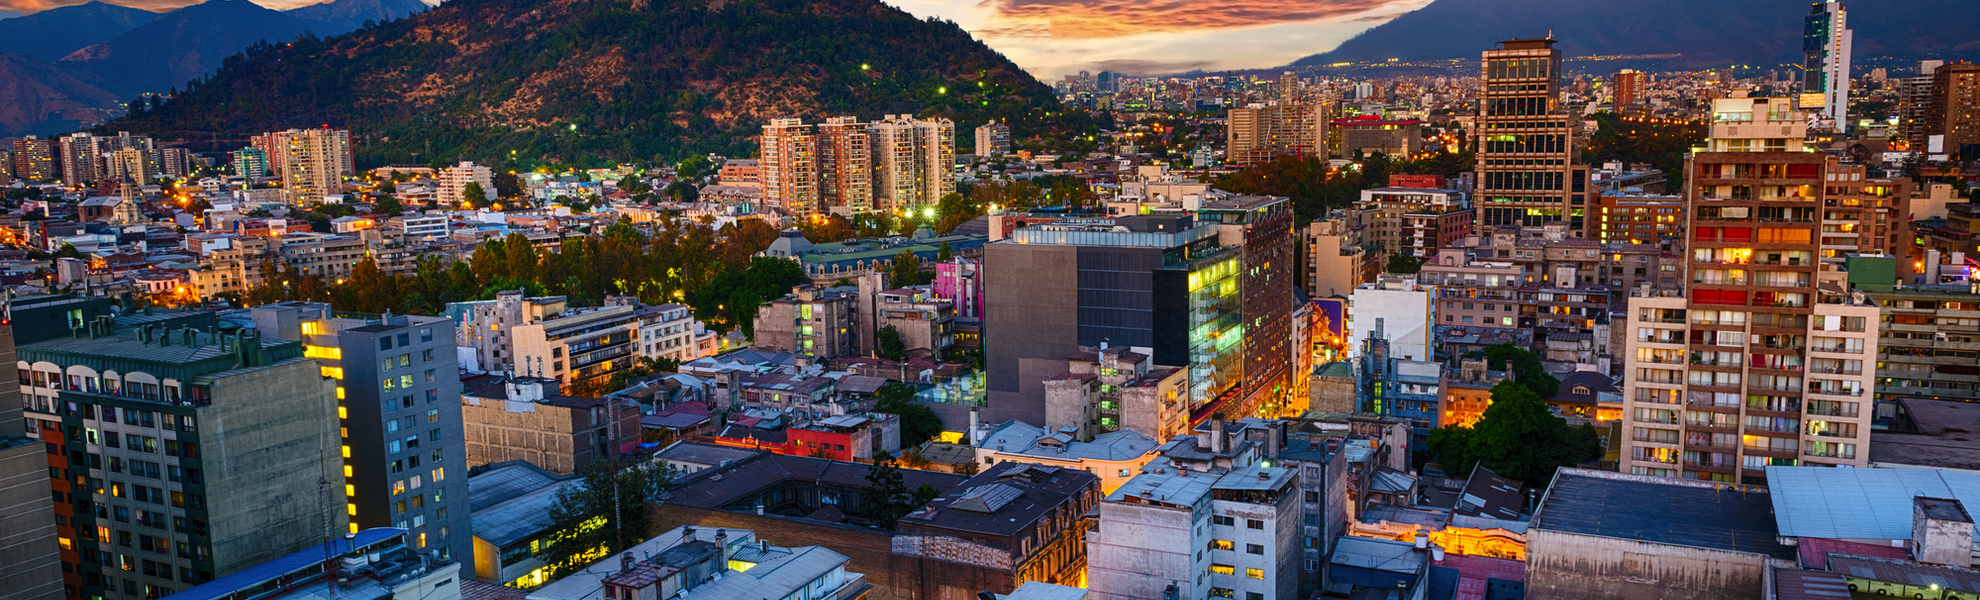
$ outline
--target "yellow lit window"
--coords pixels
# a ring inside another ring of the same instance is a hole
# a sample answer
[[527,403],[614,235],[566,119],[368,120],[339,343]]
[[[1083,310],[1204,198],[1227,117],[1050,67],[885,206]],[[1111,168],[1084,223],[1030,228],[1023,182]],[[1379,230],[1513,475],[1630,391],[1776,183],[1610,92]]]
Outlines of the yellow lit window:
[[355,495],[355,486],[352,484],[346,484],[346,491],[347,497],[351,497]]
[[357,506],[353,503],[347,503],[347,514],[354,516],[357,514]]
[[345,458],[350,458],[351,454],[349,446],[342,446],[342,456]]
[[309,358],[313,358],[335,360],[341,360],[341,349],[337,347],[309,346],[305,346],[305,356]]
[[745,572],[758,564],[750,562],[734,559],[730,559],[727,564],[731,570],[739,572]]
[[431,475],[431,479],[436,482],[444,480],[444,468],[437,468],[432,471]]
[[340,380],[343,379],[343,370],[339,367],[320,366],[320,372],[322,376]]
[[1264,579],[1264,573],[1262,569],[1254,568],[1247,568],[1246,573],[1247,577],[1255,579]]
[[343,469],[345,477],[349,478],[354,476],[354,471],[353,466],[349,465],[344,465]]
[[64,550],[73,550],[74,543],[70,538],[64,537],[58,537],[60,547]]
[[320,335],[323,333],[321,323],[317,322],[306,322],[301,325],[302,333],[306,335]]
[[354,523],[349,523],[349,533],[353,534],[358,533],[358,524]]
[[427,533],[419,533],[418,536],[417,543],[418,547],[423,548],[427,546]]
[[1234,550],[1234,543],[1228,540],[1212,540],[1212,548],[1218,550]]
[[1235,573],[1234,567],[1228,565],[1212,564],[1209,568],[1210,572],[1214,574],[1227,575],[1231,575]]
[[341,386],[336,387],[336,398],[340,400],[345,399],[345,389]]
[[337,410],[338,410],[338,417],[340,420],[348,418],[348,413],[347,408],[343,406],[339,406]]

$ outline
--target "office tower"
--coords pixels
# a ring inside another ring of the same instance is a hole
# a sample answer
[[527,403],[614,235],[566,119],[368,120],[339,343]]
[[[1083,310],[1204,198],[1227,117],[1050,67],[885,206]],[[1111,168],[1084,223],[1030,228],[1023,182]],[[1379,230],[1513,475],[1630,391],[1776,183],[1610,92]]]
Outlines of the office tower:
[[1867,395],[1875,380],[1874,364],[1880,327],[1878,307],[1853,297],[1845,274],[1820,256],[1831,226],[1825,224],[1829,187],[1882,187],[1872,182],[1845,180],[1857,174],[1821,154],[1804,151],[1805,121],[1790,99],[1733,97],[1714,100],[1716,119],[1706,150],[1692,154],[1687,167],[1692,182],[1685,194],[1689,260],[1683,289],[1638,290],[1628,302],[1631,333],[1626,338],[1625,432],[1621,467],[1624,473],[1764,485],[1765,467],[1781,465],[1867,466],[1871,408]]
[[6,543],[0,546],[0,589],[8,590],[9,596],[30,600],[54,600],[64,597],[64,577],[57,532],[55,507],[50,502],[49,454],[44,450],[40,419],[30,422],[23,416],[18,373],[7,373],[17,369],[12,325],[0,323],[0,507],[0,532],[6,532]]
[[876,209],[888,211],[912,210],[938,203],[942,197],[955,191],[954,162],[954,124],[947,119],[917,120],[910,115],[885,115],[882,120],[867,124],[872,149],[873,191]]
[[[1008,124],[994,120],[979,127],[975,130],[975,138],[974,151],[979,157],[992,158],[1001,157],[1011,152],[1011,131]],[[1103,71],[1103,76],[1110,73]]]
[[1292,229],[1294,219],[1291,201],[1283,197],[1215,195],[1206,192],[1195,213],[1199,222],[1218,224],[1219,244],[1243,249],[1242,269],[1238,279],[1244,336],[1242,343],[1242,399],[1228,410],[1229,416],[1285,417],[1283,401],[1291,389],[1289,366],[1286,359],[1291,351],[1293,291],[1297,286],[1296,242]]
[[1243,381],[1245,322],[1240,284],[1244,263],[1242,246],[1221,245],[1219,226],[1187,215],[1158,214],[1122,217],[1100,223],[1060,222],[1015,229],[1010,238],[984,246],[985,335],[989,396],[984,418],[992,423],[1015,418],[1051,428],[1077,424],[1046,421],[1044,381],[1066,372],[1066,358],[1084,347],[1121,346],[1146,349],[1157,366],[1188,367],[1188,388],[1179,401],[1199,421],[1232,401]]
[[56,152],[54,140],[41,139],[31,135],[13,142],[13,170],[15,178],[32,182],[45,182],[54,180],[57,174],[55,162]]
[[819,202],[822,210],[840,209],[853,213],[873,211],[873,172],[871,164],[870,136],[854,116],[829,117],[818,126],[816,135]]
[[269,157],[271,171],[278,176],[287,192],[291,204],[307,206],[322,202],[326,195],[341,192],[344,178],[354,176],[355,171],[349,130],[326,129],[294,129],[282,132],[273,132],[249,138],[253,147],[262,149]]
[[256,179],[268,176],[270,172],[268,153],[262,149],[253,147],[246,147],[232,152],[232,158],[233,168],[235,176],[246,179]]
[[66,186],[81,186],[91,184],[97,180],[101,168],[98,164],[98,157],[103,151],[105,140],[84,131],[59,138],[62,179]]
[[818,177],[816,141],[811,127],[797,118],[778,118],[765,125],[761,141],[760,167],[765,199],[773,206],[783,209],[787,214],[800,215],[821,212],[817,187]]
[[[437,176],[438,184],[435,196],[436,201],[447,206],[456,206],[466,201],[476,206],[484,206],[496,199],[497,192],[493,183],[492,172],[488,167],[478,165],[468,161],[462,161],[458,165],[441,169]],[[466,197],[467,186],[470,182],[481,187],[480,197]]]
[[1848,130],[1847,112],[1851,81],[1850,69],[1853,32],[1847,27],[1847,13],[1842,2],[1835,0],[1814,3],[1804,21],[1803,51],[1805,57],[1801,82],[1799,106],[1805,109],[1814,109],[1837,130]]
[[1933,73],[1930,101],[1926,104],[1926,136],[1943,135],[1941,151],[1945,153],[1958,153],[1967,158],[1973,158],[1964,148],[1980,143],[1980,79],[1980,65],[1964,62],[1942,65]]
[[296,552],[347,531],[335,387],[295,342],[261,337],[252,331],[217,333],[218,320],[211,312],[136,312],[113,317],[107,299],[64,296],[17,298],[11,304],[23,400],[51,453],[44,458],[58,512],[67,515],[56,527],[69,548],[63,554],[64,583],[71,598],[158,598]]
[[1474,230],[1482,232],[1500,226],[1513,225],[1532,230],[1554,221],[1566,222],[1573,237],[1586,237],[1587,167],[1576,165],[1571,118],[1560,105],[1561,54],[1552,38],[1503,41],[1498,49],[1484,51],[1477,131],[1477,188],[1474,198],[1478,221]]
[[444,318],[397,315],[361,319],[332,317],[328,303],[291,302],[253,308],[251,314],[257,329],[266,337],[300,341],[304,355],[317,360],[324,376],[334,379],[344,439],[341,464],[347,500],[342,512],[349,516],[348,532],[381,527],[405,528],[408,543],[419,552],[433,551],[442,560],[464,560],[473,555],[472,529],[469,523],[466,451],[461,403],[462,391],[454,344],[454,323]]
[[1617,109],[1637,104],[1641,99],[1640,95],[1645,79],[1646,73],[1625,68],[1614,76],[1614,105]]

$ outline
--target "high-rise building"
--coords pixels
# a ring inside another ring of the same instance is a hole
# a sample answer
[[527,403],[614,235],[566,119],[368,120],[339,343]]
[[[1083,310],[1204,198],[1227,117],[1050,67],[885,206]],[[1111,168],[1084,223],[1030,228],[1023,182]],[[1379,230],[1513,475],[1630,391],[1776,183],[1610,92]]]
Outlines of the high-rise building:
[[1294,219],[1292,204],[1287,198],[1271,196],[1241,196],[1206,192],[1194,213],[1199,222],[1218,224],[1219,244],[1243,248],[1242,270],[1238,278],[1243,328],[1242,387],[1244,394],[1238,402],[1226,408],[1229,416],[1281,417],[1288,407],[1283,403],[1291,389],[1289,366],[1286,359],[1291,351],[1291,315],[1295,302],[1293,290],[1297,287],[1297,243],[1292,230]]
[[1588,198],[1586,166],[1575,165],[1574,130],[1570,115],[1560,106],[1561,54],[1552,38],[1503,41],[1498,49],[1484,51],[1477,131],[1477,189],[1473,196],[1478,220],[1474,231],[1489,231],[1497,226],[1512,225],[1534,231],[1549,222],[1566,222],[1573,237],[1586,237]]
[[55,161],[57,153],[54,140],[43,139],[30,135],[13,142],[13,173],[16,178],[33,182],[44,182],[54,180],[57,174]]
[[[1045,417],[1045,381],[1066,372],[1067,358],[1084,347],[1121,346],[1146,349],[1156,365],[1188,366],[1188,387],[1181,399],[1193,420],[1201,420],[1241,395],[1245,352],[1243,336],[1249,332],[1243,312],[1243,247],[1221,244],[1219,226],[1184,215],[1159,214],[1122,217],[1101,223],[1065,222],[1035,225],[1014,230],[1010,238],[984,246],[985,343],[988,400],[983,416],[991,422],[1018,419],[1052,428],[1078,424],[1049,422]],[[1291,277],[1280,278],[1290,288]]]
[[78,186],[91,184],[98,179],[101,169],[98,164],[98,157],[104,150],[104,139],[87,132],[80,132],[59,138],[62,179],[65,185]]
[[246,147],[232,152],[232,164],[235,176],[247,179],[256,179],[268,176],[270,172],[269,157],[266,151],[260,148]]
[[776,118],[764,126],[760,144],[761,151],[760,166],[765,198],[772,206],[783,209],[787,214],[802,215],[821,212],[818,190],[817,144],[811,127],[797,118]]
[[918,120],[907,114],[887,115],[881,120],[867,124],[872,151],[874,208],[887,211],[909,210],[933,205],[955,190],[954,163],[954,124],[947,119]]
[[1915,76],[1897,79],[1899,126],[1898,137],[1906,142],[1912,150],[1921,151],[1925,149],[1928,135],[1932,135],[1927,118],[1927,111],[1933,99],[1935,71],[1945,63],[1940,60],[1919,61]]
[[1626,106],[1632,106],[1638,103],[1642,99],[1640,95],[1645,79],[1646,73],[1630,69],[1624,69],[1615,75],[1613,80],[1614,90],[1614,106],[1619,109]]
[[308,548],[348,531],[335,385],[297,342],[261,337],[251,330],[217,334],[213,312],[189,312],[112,315],[107,299],[41,295],[11,301],[17,359],[25,411],[50,453],[44,458],[58,512],[66,517],[56,525],[64,546],[63,582],[70,598],[158,598]]
[[1973,158],[1963,150],[1968,146],[1980,144],[1980,65],[1964,62],[1958,62],[1937,67],[1932,76],[1931,95],[1925,110],[1926,135],[1944,135],[1942,150],[1947,153],[1961,153],[1964,158]]
[[830,117],[817,126],[816,142],[819,198],[821,210],[837,209],[853,213],[867,212],[874,209],[873,175],[870,136],[855,116]]
[[1287,154],[1327,156],[1329,110],[1327,104],[1280,101],[1231,109],[1228,114],[1226,157],[1234,164],[1250,164],[1270,161],[1276,156]]
[[1817,110],[1824,120],[1839,130],[1848,130],[1847,111],[1851,84],[1850,75],[1853,32],[1847,27],[1847,12],[1840,0],[1828,0],[1814,3],[1804,20],[1803,52],[1804,58],[1798,107]]
[[9,507],[0,513],[0,531],[7,532],[7,543],[0,546],[0,589],[8,590],[9,596],[30,600],[55,600],[63,597],[65,584],[56,524],[55,506],[50,503],[49,457],[40,432],[40,420],[32,422],[34,433],[30,434],[30,422],[23,416],[18,373],[5,373],[17,369],[12,324],[0,323],[0,506]]
[[191,154],[183,148],[168,148],[159,148],[156,152],[159,164],[158,175],[172,179],[181,179],[191,174],[193,166]]
[[[436,201],[447,206],[455,206],[465,202],[470,202],[476,205],[484,205],[496,199],[497,192],[493,183],[492,169],[467,161],[462,161],[458,165],[441,169],[437,175],[438,185],[435,196]],[[471,182],[481,188],[480,197],[466,197],[467,187]]]
[[1685,197],[1689,255],[1683,289],[1639,290],[1628,300],[1631,335],[1626,336],[1625,434],[1621,467],[1625,473],[1764,485],[1766,466],[1822,465],[1867,466],[1871,410],[1868,398],[1877,374],[1864,363],[1876,361],[1880,325],[1878,307],[1853,295],[1841,261],[1821,257],[1834,225],[1825,224],[1830,203],[1858,202],[1878,192],[1847,190],[1890,185],[1862,180],[1860,171],[1803,149],[1805,122],[1791,99],[1734,97],[1714,100],[1715,123],[1706,150],[1692,154],[1687,168],[1692,178]]
[[268,153],[271,171],[279,176],[292,204],[313,205],[322,202],[326,195],[341,192],[343,179],[356,175],[349,130],[325,129],[295,129],[251,137],[251,145]]
[[130,181],[142,184],[151,182],[157,175],[150,153],[142,149],[133,147],[120,149],[106,154],[105,178],[118,181]]
[[443,560],[463,560],[473,556],[472,528],[469,522],[466,443],[463,437],[462,392],[454,343],[454,324],[446,318],[391,315],[378,319],[335,318],[325,303],[292,302],[253,308],[251,312],[257,330],[267,337],[301,342],[303,354],[319,362],[322,376],[334,379],[343,441],[340,461],[347,503],[340,512],[349,517],[348,533],[379,527],[405,528],[407,541],[417,552],[433,551]]
[[[992,158],[1001,157],[1011,152],[1011,131],[1008,124],[993,120],[975,129],[974,153],[981,157]],[[1109,72],[1103,72],[1103,76],[1108,76]]]

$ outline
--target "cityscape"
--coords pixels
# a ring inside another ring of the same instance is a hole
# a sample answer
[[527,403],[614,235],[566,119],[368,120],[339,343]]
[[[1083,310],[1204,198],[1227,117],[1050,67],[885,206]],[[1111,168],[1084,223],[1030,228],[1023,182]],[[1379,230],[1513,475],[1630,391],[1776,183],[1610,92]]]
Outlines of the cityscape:
[[[1579,27],[1602,7],[1566,6],[1557,22],[1507,0],[1489,22],[1452,0],[1198,7],[992,1],[968,10],[923,1],[336,0],[319,4],[214,0],[166,5],[0,1],[0,362],[19,376],[0,376],[0,600],[1368,600],[1980,598],[1980,218],[1980,55],[1957,3],[1750,2],[1708,19],[1673,1],[1659,33]],[[1328,45],[1234,40],[1306,28]],[[1178,46],[1231,42],[1191,63]]]

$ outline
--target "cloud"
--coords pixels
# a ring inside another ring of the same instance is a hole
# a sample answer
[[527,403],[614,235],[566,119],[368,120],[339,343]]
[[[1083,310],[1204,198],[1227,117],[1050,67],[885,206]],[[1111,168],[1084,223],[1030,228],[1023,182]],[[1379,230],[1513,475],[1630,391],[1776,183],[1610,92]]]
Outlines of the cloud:
[[[55,8],[86,3],[91,0],[0,0],[0,11],[10,11],[29,14]],[[109,4],[158,12],[164,12],[205,1],[203,0],[118,0]],[[253,0],[255,4],[275,10],[286,10],[319,3],[329,0]]]
[[1220,0],[1214,3],[1195,0],[985,0],[983,5],[991,10],[990,22],[975,30],[986,37],[1049,37],[1055,39],[1115,38],[1140,34],[1242,28],[1347,17],[1389,8],[1399,0]]

